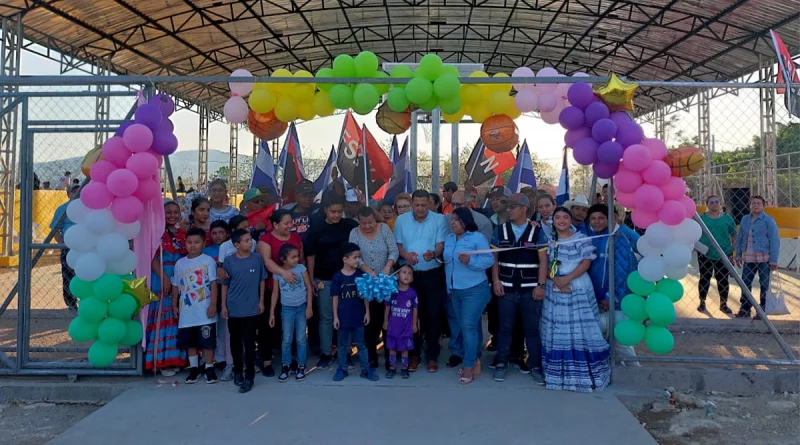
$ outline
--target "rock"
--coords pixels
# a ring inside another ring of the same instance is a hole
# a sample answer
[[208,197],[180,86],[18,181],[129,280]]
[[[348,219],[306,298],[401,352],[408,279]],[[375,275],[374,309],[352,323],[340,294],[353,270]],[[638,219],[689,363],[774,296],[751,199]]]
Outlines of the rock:
[[701,399],[691,395],[678,392],[674,392],[672,396],[676,403],[692,408],[704,408],[708,406],[707,402]]
[[775,400],[767,402],[767,408],[773,411],[782,412],[792,412],[798,409],[798,405],[794,402],[789,400]]

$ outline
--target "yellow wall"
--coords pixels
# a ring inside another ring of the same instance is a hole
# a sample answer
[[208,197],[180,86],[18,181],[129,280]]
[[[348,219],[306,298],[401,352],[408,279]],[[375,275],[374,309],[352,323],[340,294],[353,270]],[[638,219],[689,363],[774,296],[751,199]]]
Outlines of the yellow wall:
[[[779,236],[783,238],[795,238],[800,237],[800,208],[790,208],[780,207],[778,208],[766,208],[765,212],[774,218],[779,228]],[[706,209],[706,205],[697,205],[697,211],[702,214]]]

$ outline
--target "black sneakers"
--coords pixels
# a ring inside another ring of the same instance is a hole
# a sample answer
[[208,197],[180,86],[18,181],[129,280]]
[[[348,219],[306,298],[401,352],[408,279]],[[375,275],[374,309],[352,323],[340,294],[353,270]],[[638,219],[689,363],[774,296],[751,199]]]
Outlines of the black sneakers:
[[298,382],[305,380],[306,376],[306,367],[304,366],[298,366],[296,372],[295,377]]
[[206,383],[209,384],[213,384],[218,382],[218,378],[216,374],[214,366],[206,366],[205,371],[205,375]]
[[290,367],[285,365],[283,365],[281,371],[281,372],[278,377],[278,381],[281,382],[285,382],[288,380],[290,373]]
[[238,373],[234,375],[233,382],[235,386],[240,387],[241,387],[245,380],[243,374],[239,373]]
[[268,365],[263,366],[262,370],[262,374],[266,377],[273,377],[275,376],[275,372],[272,364]]
[[193,384],[197,382],[201,374],[201,373],[198,367],[191,367],[189,370],[189,374],[185,380],[186,385],[187,384]]
[[524,358],[521,358],[514,360],[514,365],[522,374],[527,375],[531,373],[531,369],[528,366],[525,359]]
[[322,354],[316,366],[319,369],[326,369],[330,367],[332,362],[332,357],[328,355],[324,354]]
[[242,393],[246,393],[252,390],[252,389],[254,385],[254,381],[249,379],[245,379],[243,383],[239,388],[239,392]]

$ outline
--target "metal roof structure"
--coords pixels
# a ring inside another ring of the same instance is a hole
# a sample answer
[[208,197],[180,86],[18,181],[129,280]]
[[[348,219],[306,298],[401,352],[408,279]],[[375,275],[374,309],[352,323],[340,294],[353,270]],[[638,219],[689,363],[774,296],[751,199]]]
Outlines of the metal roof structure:
[[[330,65],[336,55],[371,50],[384,62],[414,62],[430,51],[439,54],[446,63],[484,63],[488,72],[510,72],[515,68],[552,66],[565,74],[582,71],[603,77],[612,71],[632,79],[675,81],[731,81],[758,70],[761,56],[775,59],[769,29],[777,30],[791,50],[800,50],[800,0],[552,0],[159,0],[4,0],[0,5],[0,16],[10,17],[22,14],[25,39],[90,64],[104,63],[117,74],[220,76],[242,67],[261,77],[278,68],[314,70]],[[184,99],[219,110],[229,94],[225,85],[177,84],[168,89]],[[637,104],[641,110],[652,110],[656,103],[672,103],[693,92],[665,87],[640,92]]]

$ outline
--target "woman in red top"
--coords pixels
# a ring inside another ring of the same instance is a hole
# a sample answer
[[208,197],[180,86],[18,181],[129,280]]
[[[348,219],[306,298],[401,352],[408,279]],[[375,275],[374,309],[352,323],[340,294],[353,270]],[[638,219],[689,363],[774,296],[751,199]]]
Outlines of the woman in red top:
[[[300,235],[292,231],[293,221],[290,211],[283,209],[278,209],[271,216],[270,220],[272,227],[271,231],[261,236],[257,245],[257,251],[262,257],[267,269],[270,274],[265,296],[265,302],[271,297],[271,290],[273,286],[273,274],[280,274],[289,282],[295,283],[297,279],[294,274],[283,269],[279,257],[279,251],[283,245],[288,244],[295,246],[300,252],[301,261],[304,261],[302,242]],[[265,376],[270,377],[274,376],[274,371],[272,367],[272,346],[281,343],[282,329],[280,325],[280,317],[276,318],[275,328],[269,328],[269,311],[265,311],[259,316],[258,333],[258,342],[261,356],[264,361],[262,371]],[[275,309],[280,314],[280,301]]]

